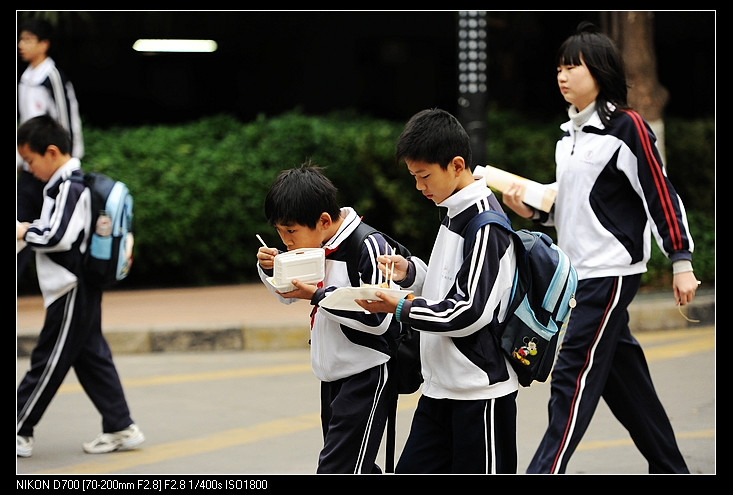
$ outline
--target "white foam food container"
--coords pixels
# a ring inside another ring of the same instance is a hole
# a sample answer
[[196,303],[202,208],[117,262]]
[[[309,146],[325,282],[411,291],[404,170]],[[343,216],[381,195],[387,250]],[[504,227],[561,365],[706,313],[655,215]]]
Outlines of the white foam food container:
[[323,280],[325,275],[325,252],[323,248],[302,248],[291,251],[281,253],[276,256],[274,260],[274,264],[273,277],[268,278],[267,281],[280,292],[287,292],[296,288],[289,281],[296,279],[305,283],[315,284]]

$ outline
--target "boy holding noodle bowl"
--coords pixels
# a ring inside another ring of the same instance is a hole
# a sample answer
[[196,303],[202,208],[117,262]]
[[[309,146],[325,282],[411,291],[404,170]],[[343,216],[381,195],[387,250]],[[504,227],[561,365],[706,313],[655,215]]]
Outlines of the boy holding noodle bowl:
[[[330,309],[318,306],[320,302],[338,288],[351,286],[346,264],[350,258],[348,238],[362,221],[353,208],[338,206],[336,188],[317,166],[307,162],[300,167],[281,172],[272,185],[265,199],[265,214],[269,223],[274,227],[288,251],[306,248],[323,248],[325,252],[325,277],[322,282],[311,284],[294,279],[289,282],[296,288],[288,292],[280,292],[266,280],[273,275],[274,261],[280,250],[262,245],[257,252],[258,272],[263,283],[285,305],[302,299],[309,301],[313,308],[311,314],[311,361],[313,372],[321,382],[321,420],[324,443],[319,456],[317,473],[381,473],[376,458],[386,425],[390,395],[387,391],[389,375],[390,341],[399,331],[399,325],[391,314],[371,314],[360,310]],[[367,236],[360,248],[358,268],[362,284],[380,284],[384,280],[376,259],[380,254],[393,251],[379,232]]]

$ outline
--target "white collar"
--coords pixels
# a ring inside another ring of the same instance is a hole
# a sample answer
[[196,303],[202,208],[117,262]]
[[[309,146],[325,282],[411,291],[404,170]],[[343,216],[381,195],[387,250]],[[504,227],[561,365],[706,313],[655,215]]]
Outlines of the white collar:
[[28,66],[21,76],[21,82],[32,86],[39,85],[44,81],[50,72],[55,66],[55,61],[50,57],[47,58],[35,67]]
[[579,113],[577,109],[573,104],[568,109],[568,114],[573,123],[575,129],[580,130],[585,123],[587,123],[594,113],[596,108],[596,104],[594,101],[581,111]]

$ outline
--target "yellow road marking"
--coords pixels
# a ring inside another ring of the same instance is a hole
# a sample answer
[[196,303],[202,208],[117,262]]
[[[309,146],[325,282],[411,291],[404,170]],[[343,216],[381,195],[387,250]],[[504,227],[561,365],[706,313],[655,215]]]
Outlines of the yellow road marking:
[[[187,383],[239,378],[257,377],[269,375],[270,376],[299,373],[307,372],[311,372],[312,368],[309,362],[298,364],[278,365],[249,368],[187,374],[167,375],[143,378],[123,380],[123,384],[124,388],[132,388],[183,383]],[[59,389],[59,393],[73,393],[84,392],[79,383],[64,383]]]
[[[582,451],[597,450],[616,447],[634,446],[634,444],[630,437],[625,439],[621,439],[608,441],[582,441],[578,444],[577,451]],[[675,432],[675,437],[678,439],[690,439],[711,438],[715,437],[715,429],[708,429],[704,430],[689,432]]]
[[152,464],[159,462],[213,451],[295,433],[313,428],[320,427],[320,415],[317,413],[287,418],[259,424],[249,428],[241,428],[226,430],[201,438],[191,439],[150,446],[143,449],[117,453],[113,456],[100,456],[98,462],[92,461],[40,472],[36,474],[97,474],[118,472],[141,465]]
[[699,337],[687,339],[683,341],[678,342],[667,345],[646,347],[644,351],[647,361],[676,358],[696,353],[708,351],[715,348],[715,339],[714,335],[711,331],[710,333]]
[[[319,413],[286,418],[259,424],[249,428],[240,428],[223,431],[205,437],[149,446],[137,451],[121,452],[113,456],[102,456],[97,460],[40,472],[37,474],[94,474],[113,473],[139,466],[250,443],[320,427]],[[673,358],[711,350],[715,348],[714,328],[674,332],[664,332],[664,336],[650,332],[636,338],[643,344],[648,344],[645,353],[648,361]],[[304,363],[229,370],[202,373],[159,376],[124,381],[125,388],[156,386],[178,383],[207,381],[258,376],[311,372],[310,363]],[[616,447],[633,446],[631,439],[620,439],[609,441],[580,442],[578,451],[597,450]],[[403,411],[416,408],[419,393],[399,397],[398,410]],[[715,429],[676,433],[677,438],[710,438],[715,436]],[[63,384],[58,393],[78,393],[83,391],[77,383]],[[659,344],[663,339],[670,344]]]

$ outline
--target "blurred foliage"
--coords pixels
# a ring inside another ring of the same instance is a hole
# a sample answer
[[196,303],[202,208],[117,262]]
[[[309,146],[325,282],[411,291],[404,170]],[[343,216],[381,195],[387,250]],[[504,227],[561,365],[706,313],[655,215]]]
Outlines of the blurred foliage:
[[[395,162],[394,145],[405,123],[372,119],[351,113],[337,113],[325,116],[308,116],[296,109],[278,117],[259,117],[245,124],[226,114],[183,124],[101,129],[85,127],[86,155],[82,163],[85,170],[99,170],[127,183],[135,199],[135,264],[130,276],[118,288],[190,286],[256,282],[256,253],[259,243],[254,234],[259,233],[270,246],[281,246],[279,238],[264,216],[263,201],[270,184],[281,170],[295,167],[309,159],[322,167],[339,190],[341,205],[353,206],[367,222],[395,237],[427,261],[443,211],[416,191],[414,181],[403,163]],[[665,132],[669,174],[685,204],[695,244],[694,265],[697,277],[709,285],[715,282],[715,185],[714,121],[670,121]],[[491,164],[541,182],[552,182],[554,175],[554,150],[562,117],[555,122],[532,122],[518,115],[493,109],[488,112],[488,132],[487,155]],[[643,283],[649,287],[670,287],[670,269],[666,259],[656,248]],[[29,269],[18,287],[20,293],[37,290],[34,271]],[[546,231],[555,239],[554,229],[543,229],[511,214],[514,226]]]
[[[716,190],[715,177],[715,121],[711,119],[705,120],[690,120],[668,119],[665,124],[666,169],[669,177],[688,210],[703,212],[713,218],[715,210],[715,194]],[[697,234],[693,229],[693,239]]]
[[223,115],[181,125],[85,131],[87,146],[84,167],[105,172],[127,183],[135,198],[135,267],[124,286],[205,285],[256,281],[256,250],[260,246],[254,234],[260,233],[269,245],[282,247],[279,238],[264,217],[263,200],[270,185],[281,170],[296,167],[308,159],[320,165],[338,188],[341,204],[352,206],[369,222],[416,246],[423,241],[422,223],[411,220],[410,212],[419,211],[418,200],[430,207],[419,194],[413,194],[413,179],[393,159],[393,146],[401,129],[399,124],[342,114],[320,117],[306,116],[296,110],[275,118],[258,117],[254,122],[242,123],[229,116]]

